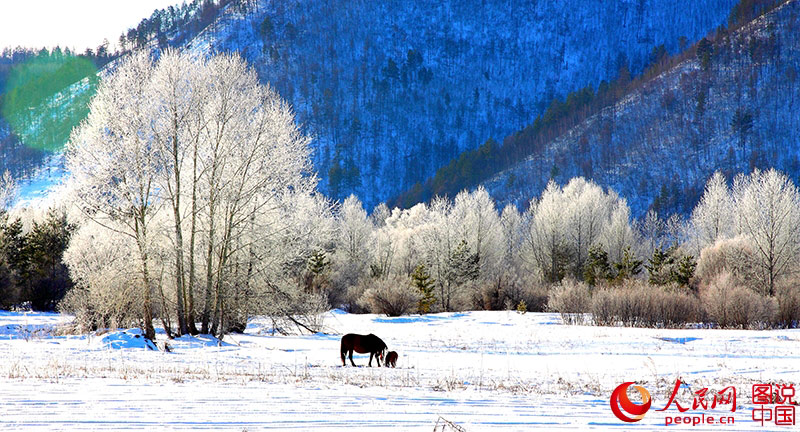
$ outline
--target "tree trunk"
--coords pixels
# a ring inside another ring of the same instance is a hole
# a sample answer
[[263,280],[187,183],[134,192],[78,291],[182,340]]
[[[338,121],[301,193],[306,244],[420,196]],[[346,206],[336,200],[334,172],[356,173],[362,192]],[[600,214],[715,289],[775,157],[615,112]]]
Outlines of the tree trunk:
[[178,329],[179,335],[187,334],[189,331],[187,323],[185,308],[185,291],[182,229],[181,224],[182,218],[180,212],[181,181],[180,172],[179,148],[177,135],[178,125],[177,112],[173,112],[173,121],[172,152],[174,168],[175,184],[175,189],[172,194],[173,196],[172,202],[173,206],[175,233],[176,295],[176,311],[178,322]]
[[194,289],[196,282],[195,253],[196,235],[197,213],[197,147],[195,144],[193,155],[193,167],[192,200],[191,223],[189,253],[189,282],[185,289],[186,293],[187,325],[188,323],[189,331],[193,336],[199,333],[196,325],[196,315],[194,301]]
[[209,332],[209,325],[211,320],[212,296],[214,292],[213,273],[214,243],[213,239],[214,237],[213,206],[210,211],[211,216],[208,239],[208,244],[206,256],[206,276],[205,299],[202,316],[201,333],[206,334]]
[[145,337],[151,340],[155,340],[155,331],[153,325],[153,317],[151,292],[151,282],[148,267],[148,255],[146,249],[146,229],[143,221],[144,217],[142,214],[136,221],[137,240],[142,264],[142,274],[144,287],[143,304],[143,321]]

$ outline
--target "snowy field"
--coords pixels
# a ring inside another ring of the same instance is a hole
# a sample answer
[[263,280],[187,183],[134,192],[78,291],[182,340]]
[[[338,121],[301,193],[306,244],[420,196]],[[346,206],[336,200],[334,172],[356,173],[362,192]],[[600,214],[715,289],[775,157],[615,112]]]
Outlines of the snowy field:
[[[0,430],[216,430],[251,431],[268,429],[319,430],[431,430],[440,416],[470,430],[588,429],[649,430],[663,429],[666,415],[678,415],[674,405],[661,413],[677,377],[688,383],[676,399],[684,406],[691,406],[693,392],[707,386],[713,392],[730,385],[737,386],[737,409],[702,410],[706,415],[734,415],[736,425],[672,426],[668,429],[715,430],[764,430],[752,419],[751,384],[765,382],[792,383],[800,389],[800,330],[755,331],[694,329],[686,330],[614,328],[563,325],[558,315],[508,312],[468,312],[394,318],[372,315],[351,315],[332,310],[324,319],[328,335],[287,336],[271,335],[268,320],[251,322],[245,335],[227,336],[221,345],[212,339],[186,337],[168,342],[173,352],[147,350],[133,331],[90,335],[59,335],[58,328],[71,318],[53,314],[0,312],[0,398],[3,402]],[[400,355],[396,369],[366,367],[368,355],[354,355],[358,368],[342,367],[339,352],[339,337],[348,332],[375,333]],[[624,381],[635,381],[651,391],[654,406],[639,423],[626,424],[615,418],[609,407],[610,392]],[[772,430],[797,430],[772,424]]]

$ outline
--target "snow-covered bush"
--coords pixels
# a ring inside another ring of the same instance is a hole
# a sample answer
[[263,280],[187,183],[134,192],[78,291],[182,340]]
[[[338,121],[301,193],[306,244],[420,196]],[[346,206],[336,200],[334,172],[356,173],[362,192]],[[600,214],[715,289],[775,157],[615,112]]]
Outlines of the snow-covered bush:
[[721,327],[750,328],[763,328],[771,326],[777,318],[779,309],[778,302],[775,298],[761,295],[748,288],[736,283],[729,273],[721,272],[705,287],[701,288],[700,297],[704,308],[710,321]]
[[381,279],[365,282],[369,287],[364,292],[358,303],[370,312],[377,314],[385,314],[389,316],[399,316],[409,314],[416,311],[421,296],[418,290],[413,286],[408,278],[400,277]]
[[126,328],[141,325],[143,286],[138,269],[135,248],[127,237],[118,239],[88,221],[72,238],[69,247],[64,255],[64,261],[68,266],[75,285],[60,303],[58,307],[60,311],[75,315],[77,327],[82,330],[94,330],[100,328]]
[[501,293],[502,282],[498,281],[493,283],[480,283],[472,282],[465,285],[465,288],[468,293],[468,302],[465,309],[480,310],[498,310],[503,308],[508,303],[508,309],[514,309],[520,300],[513,302],[504,297]]
[[733,238],[723,238],[718,240],[713,244],[702,249],[696,270],[695,275],[701,285],[707,286],[722,274],[726,272],[731,283],[749,288],[755,291],[761,291],[765,285],[763,273],[758,270],[753,243],[747,237],[739,235]]
[[695,295],[677,288],[673,289],[663,289],[656,287],[645,287],[644,290],[652,289],[654,292],[646,297],[644,302],[645,306],[645,311],[642,318],[641,325],[652,327],[679,327],[689,323],[699,322],[702,318],[702,309],[699,301]]
[[370,284],[362,280],[362,282],[356,285],[348,287],[345,296],[342,306],[344,310],[350,313],[368,313],[368,308],[362,305],[360,301],[364,294]]
[[665,290],[640,281],[628,281],[622,287],[601,289],[593,292],[591,310],[595,324],[652,327],[678,327],[690,322],[699,320],[701,313],[700,303],[694,295],[685,292]]
[[591,294],[588,284],[570,279],[566,279],[552,289],[548,298],[547,308],[552,311],[560,313],[565,323],[570,324],[582,324],[584,320],[584,313],[590,312],[591,304]]
[[795,278],[781,281],[776,288],[776,298],[778,302],[778,314],[776,318],[776,325],[789,328],[795,328],[800,326],[800,282]]

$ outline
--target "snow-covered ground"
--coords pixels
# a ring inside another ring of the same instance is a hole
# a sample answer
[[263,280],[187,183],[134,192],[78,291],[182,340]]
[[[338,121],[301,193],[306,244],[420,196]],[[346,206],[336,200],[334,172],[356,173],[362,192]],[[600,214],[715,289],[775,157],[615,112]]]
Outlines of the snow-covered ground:
[[[712,393],[734,384],[737,388],[737,409],[731,414],[729,405],[716,410],[691,410],[684,415],[733,415],[735,425],[673,426],[669,428],[717,430],[764,429],[752,419],[751,385],[757,383],[792,383],[800,389],[800,330],[755,331],[694,329],[680,330],[617,328],[563,325],[558,315],[508,312],[468,312],[394,318],[372,315],[353,315],[334,310],[325,316],[326,334],[298,336],[271,335],[269,320],[253,320],[244,335],[232,335],[221,342],[205,337],[186,337],[168,342],[172,352],[148,350],[136,330],[88,335],[59,335],[60,325],[71,318],[53,314],[0,312],[0,370],[1,430],[216,430],[309,429],[432,430],[439,416],[471,430],[586,429],[654,430],[664,427],[665,415],[679,415],[674,405],[665,412],[654,411],[664,407],[677,377],[687,383],[676,398],[683,407],[692,405],[692,393],[706,386]],[[339,352],[339,337],[348,332],[375,333],[400,355],[396,369],[366,367],[368,355],[354,355],[358,368],[342,367]],[[614,417],[608,404],[612,390],[624,381],[634,381],[651,391],[654,406],[639,423],[626,424]],[[794,428],[771,425],[773,430],[790,430]],[[159,334],[159,347],[167,340]]]

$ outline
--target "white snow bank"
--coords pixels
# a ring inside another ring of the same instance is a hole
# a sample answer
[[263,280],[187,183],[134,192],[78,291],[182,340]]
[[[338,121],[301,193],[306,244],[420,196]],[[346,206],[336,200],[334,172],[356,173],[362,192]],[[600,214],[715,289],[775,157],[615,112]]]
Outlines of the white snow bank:
[[157,351],[156,345],[150,340],[145,337],[141,329],[125,329],[127,330],[113,331],[105,334],[95,343],[104,349],[145,349]]
[[231,344],[225,341],[221,341],[217,338],[209,335],[201,335],[195,336],[185,335],[174,339],[169,343],[173,348],[176,346],[183,348],[193,348],[216,347],[231,346]]

